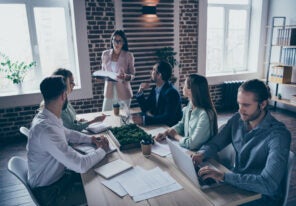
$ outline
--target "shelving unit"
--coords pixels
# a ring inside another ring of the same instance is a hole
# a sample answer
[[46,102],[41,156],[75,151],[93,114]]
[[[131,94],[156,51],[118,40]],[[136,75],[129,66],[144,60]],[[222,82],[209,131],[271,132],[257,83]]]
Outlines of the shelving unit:
[[[266,83],[267,85],[271,84],[275,84],[275,91],[272,99],[274,103],[274,107],[276,110],[277,102],[291,106],[296,107],[296,104],[291,102],[290,99],[279,99],[278,94],[279,96],[279,86],[296,87],[296,83],[280,83],[285,77],[272,73],[276,70],[275,66],[283,69],[281,71],[287,70],[290,68],[283,68],[292,66],[292,73],[295,72],[296,60],[296,42],[295,44],[296,36],[296,25],[286,25],[286,17],[273,17],[271,26],[267,26],[270,31],[269,41],[267,46],[268,52],[266,64],[267,73],[266,78]],[[273,54],[273,51],[277,49],[276,55]],[[277,56],[278,59],[274,60],[274,56]],[[280,79],[276,79],[280,82],[275,81],[275,77]],[[296,95],[296,89],[295,90]]]

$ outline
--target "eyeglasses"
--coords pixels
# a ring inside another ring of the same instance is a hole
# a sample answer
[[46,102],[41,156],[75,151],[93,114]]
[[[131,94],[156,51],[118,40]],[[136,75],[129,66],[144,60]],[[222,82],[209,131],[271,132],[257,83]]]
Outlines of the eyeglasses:
[[114,44],[122,44],[124,42],[122,40],[118,40],[114,39],[112,40]]

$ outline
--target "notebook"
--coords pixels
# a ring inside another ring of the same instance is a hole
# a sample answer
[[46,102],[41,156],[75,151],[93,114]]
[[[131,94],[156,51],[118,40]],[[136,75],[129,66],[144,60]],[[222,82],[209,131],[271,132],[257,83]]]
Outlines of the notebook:
[[[216,183],[216,181],[212,179],[203,180],[202,178],[197,175],[198,169],[200,168],[195,168],[195,167],[189,154],[185,153],[179,145],[174,144],[171,140],[167,138],[167,141],[174,161],[177,166],[187,177],[195,186],[199,188],[204,189],[216,186],[221,185],[221,183]],[[211,163],[207,162],[206,162],[199,166],[203,167],[207,165],[211,167],[215,168]]]
[[126,162],[120,159],[116,159],[118,160],[113,161],[102,166],[98,168],[94,169],[95,172],[107,179],[108,179],[127,170],[132,168],[133,166]]
[[101,122],[98,122],[91,124],[85,129],[91,132],[96,134],[99,133],[100,133],[109,129],[111,127],[106,124],[107,123]]
[[[87,154],[93,152],[96,148],[94,144],[90,143],[83,143],[85,144],[81,144],[73,145],[73,148],[79,152],[84,153],[82,154]],[[109,144],[109,150],[106,151],[106,155],[107,154],[111,153],[117,150],[117,148],[111,144]]]

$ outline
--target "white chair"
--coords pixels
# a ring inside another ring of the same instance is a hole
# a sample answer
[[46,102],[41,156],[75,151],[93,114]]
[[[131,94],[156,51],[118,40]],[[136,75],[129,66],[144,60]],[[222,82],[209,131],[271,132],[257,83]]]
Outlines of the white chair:
[[287,168],[287,172],[286,174],[284,188],[284,193],[283,206],[286,206],[287,204],[288,197],[289,193],[289,189],[292,173],[293,168],[295,163],[295,154],[291,151],[290,150],[289,156]]
[[34,195],[30,187],[27,182],[27,173],[28,171],[27,160],[17,156],[11,157],[8,163],[8,168],[9,172],[16,176],[23,184],[25,186],[33,201],[37,206],[39,206],[39,204]]
[[25,127],[21,126],[23,127],[20,127],[20,132],[27,137],[29,136],[29,129]]

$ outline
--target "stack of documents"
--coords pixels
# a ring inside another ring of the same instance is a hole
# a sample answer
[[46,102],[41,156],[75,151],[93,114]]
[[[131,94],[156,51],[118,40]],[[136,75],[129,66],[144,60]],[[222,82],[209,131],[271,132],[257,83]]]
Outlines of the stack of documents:
[[172,178],[168,173],[164,172],[159,168],[157,167],[153,169],[147,171],[139,167],[134,167],[126,172],[113,178],[109,180],[102,181],[102,185],[103,184],[121,197],[122,197],[128,194],[132,197],[135,202],[141,201],[147,199],[182,189],[183,187]]

